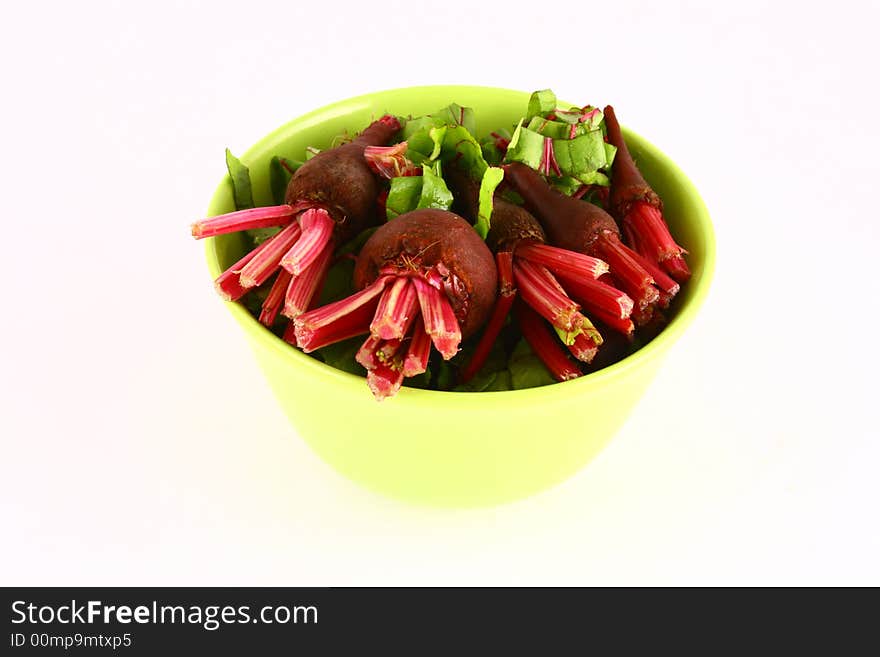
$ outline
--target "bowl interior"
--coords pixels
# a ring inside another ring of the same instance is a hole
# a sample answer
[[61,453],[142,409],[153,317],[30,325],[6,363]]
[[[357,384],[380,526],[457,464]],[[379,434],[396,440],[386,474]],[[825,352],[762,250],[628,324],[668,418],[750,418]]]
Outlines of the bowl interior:
[[[272,205],[268,178],[269,162],[274,155],[302,160],[306,146],[327,147],[333,138],[344,132],[356,132],[382,114],[417,115],[432,112],[452,102],[475,108],[478,138],[498,127],[512,126],[526,110],[529,92],[474,86],[432,86],[387,90],[345,100],[311,112],[288,123],[265,137],[239,158],[250,168],[256,205]],[[683,288],[667,327],[653,340],[641,349],[609,367],[566,383],[524,390],[474,394],[429,391],[403,387],[398,396],[423,401],[436,400],[438,395],[455,396],[458,403],[476,403],[477,398],[507,398],[513,395],[538,397],[549,394],[578,394],[587,386],[624,373],[642,361],[655,358],[678,337],[697,311],[708,290],[714,263],[714,237],[708,213],[697,191],[678,167],[649,142],[624,127],[625,139],[643,174],[663,200],[665,217],[676,240],[688,251],[693,277]],[[312,368],[323,375],[338,378],[340,385],[355,385],[362,391],[363,379],[328,366],[288,345],[268,331],[239,304],[228,304],[235,317],[251,335],[276,351],[281,358],[289,358],[294,366]],[[215,277],[243,255],[245,246],[240,236],[233,234],[207,240],[206,253],[211,276]],[[208,209],[208,217],[234,210],[230,182],[224,179],[217,189]]]

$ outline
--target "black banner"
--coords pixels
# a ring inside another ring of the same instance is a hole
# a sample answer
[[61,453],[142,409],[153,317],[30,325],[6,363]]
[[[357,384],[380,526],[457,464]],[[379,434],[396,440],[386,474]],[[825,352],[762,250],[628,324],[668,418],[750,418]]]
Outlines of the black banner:
[[[649,644],[653,649],[695,647],[707,650],[739,648],[791,648],[794,639],[811,637],[811,641],[832,627],[824,607],[821,625],[810,621],[820,608],[802,614],[810,597],[800,597],[801,605],[793,603],[791,592],[738,592],[723,600],[724,592],[700,590],[518,589],[212,588],[2,588],[6,634],[2,638],[1,654],[72,653],[138,655],[199,654],[330,654],[400,654],[417,655],[442,648],[455,654],[475,654],[477,647],[493,655],[503,646],[538,655],[570,654],[573,647],[580,651],[619,655]],[[853,629],[871,627],[866,610],[849,618],[848,638]],[[745,597],[749,604],[736,606]]]

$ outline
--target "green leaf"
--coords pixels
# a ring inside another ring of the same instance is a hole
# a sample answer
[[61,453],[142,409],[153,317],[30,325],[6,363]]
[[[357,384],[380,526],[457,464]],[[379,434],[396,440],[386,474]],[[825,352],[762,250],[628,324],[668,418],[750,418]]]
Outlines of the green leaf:
[[481,181],[479,193],[479,202],[478,217],[474,228],[481,238],[485,240],[491,225],[491,216],[493,208],[494,193],[496,188],[504,178],[504,170],[495,166],[486,168]]
[[520,162],[536,170],[540,168],[541,162],[543,156],[544,138],[542,135],[522,126],[524,122],[520,121],[513,133],[506,155],[506,161],[513,162]]
[[610,179],[606,174],[600,171],[593,171],[580,174],[578,174],[577,178],[582,184],[591,185],[599,185],[607,187],[610,186]]
[[606,160],[606,168],[608,168],[612,165],[617,151],[617,147],[612,144],[608,143],[604,143],[605,152]]
[[337,369],[357,375],[366,376],[366,370],[356,361],[355,357],[360,347],[364,342],[364,336],[358,336],[322,348],[315,351],[317,352],[325,363]]
[[429,136],[433,144],[432,150],[428,156],[428,160],[434,160],[438,158],[442,149],[445,136],[449,126],[434,126],[429,131]]
[[565,123],[548,120],[538,116],[531,118],[527,128],[544,136],[556,139],[569,139],[571,131],[571,126]]
[[404,386],[408,387],[424,389],[428,389],[431,382],[431,370],[429,366],[425,372],[414,377],[405,378],[403,384]]
[[525,339],[521,339],[514,349],[509,362],[509,369],[511,377],[511,384],[513,389],[520,389],[536,387],[555,383],[555,380],[541,361],[532,351]]
[[481,179],[488,165],[483,156],[482,148],[471,132],[461,125],[446,128],[441,151],[441,160],[445,162],[455,159],[458,166],[468,173],[475,179]]
[[479,374],[469,381],[469,382],[457,385],[453,390],[457,392],[481,392],[492,386],[498,376],[498,372],[490,372],[483,374]]
[[433,167],[423,167],[423,183],[420,197],[417,208],[434,208],[447,210],[451,207],[453,200],[453,196],[442,177],[441,164],[438,160]]
[[374,226],[361,231],[358,235],[346,243],[338,250],[337,255],[354,254],[358,254],[366,242],[378,228]]
[[267,228],[256,228],[245,231],[249,238],[252,240],[253,246],[258,246],[281,231],[281,227],[269,227]]
[[550,113],[556,108],[557,100],[553,91],[549,89],[535,91],[531,94],[528,105],[527,119],[537,115],[544,115]]
[[594,130],[573,139],[553,139],[553,145],[555,158],[558,165],[563,174],[572,176],[582,180],[581,174],[592,173],[606,166],[606,152],[604,146],[604,142],[601,130]]
[[437,390],[449,390],[452,388],[455,378],[455,372],[453,366],[447,361],[441,360],[437,366],[437,372],[434,380]]
[[514,389],[513,386],[511,371],[507,370],[503,370],[496,373],[496,377],[492,383],[484,389],[484,392],[505,391]]
[[269,169],[270,187],[275,204],[278,205],[285,203],[286,190],[293,173],[303,163],[274,155],[270,162]]
[[227,147],[225,154],[226,163],[233,190],[233,197],[236,210],[254,208],[254,204],[249,169],[236,158]]
[[328,273],[323,287],[320,294],[319,305],[325,305],[344,298],[348,296],[353,292],[352,281],[355,263],[352,259],[344,258],[331,267]]
[[386,219],[390,221],[400,215],[415,209],[418,205],[422,191],[423,181],[423,176],[408,176],[406,177],[398,177],[391,179],[389,192],[386,202]]

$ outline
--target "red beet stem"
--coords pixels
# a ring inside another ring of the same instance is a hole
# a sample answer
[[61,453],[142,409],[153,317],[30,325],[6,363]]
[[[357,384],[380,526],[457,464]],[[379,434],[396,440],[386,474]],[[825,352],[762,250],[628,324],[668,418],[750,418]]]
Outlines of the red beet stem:
[[642,257],[624,245],[615,234],[605,233],[597,241],[598,250],[608,262],[612,273],[623,289],[633,300],[641,306],[655,304],[659,299],[659,292],[654,286],[654,280],[644,265]]
[[292,221],[295,215],[295,209],[290,205],[284,204],[279,206],[262,207],[242,210],[200,220],[192,224],[192,236],[199,239],[240,231],[286,225]]
[[292,345],[297,346],[295,331],[295,326],[293,321],[288,321],[288,322],[282,335],[282,339]]
[[580,278],[598,278],[609,271],[608,264],[603,260],[569,250],[543,244],[529,243],[521,243],[517,248],[515,252],[517,256],[546,267],[558,275]]
[[377,358],[376,351],[383,339],[370,335],[360,347],[355,356],[356,361],[368,370],[376,368],[379,364],[379,359]]
[[249,288],[256,287],[264,283],[278,266],[283,256],[301,236],[301,230],[299,224],[295,222],[282,229],[278,234],[266,241],[267,246],[248,262],[241,271],[240,280],[242,287]]
[[460,375],[461,382],[466,383],[471,380],[484,365],[509,313],[517,292],[514,285],[513,270],[513,252],[508,251],[495,254],[498,273],[500,294],[496,302],[490,319],[476,347],[471,359]]
[[557,381],[565,381],[581,376],[581,372],[569,359],[561,347],[556,337],[547,327],[539,315],[527,305],[520,301],[514,305],[514,312],[521,330],[524,337],[540,360],[544,363]]
[[598,309],[624,319],[628,318],[632,312],[634,305],[633,300],[623,292],[605,282],[587,278],[570,276],[566,273],[559,276],[567,293],[591,312]]
[[302,235],[290,248],[280,261],[281,266],[295,276],[299,276],[325,249],[332,237],[335,224],[331,217],[325,210],[312,208],[304,212],[299,219]]
[[569,352],[578,360],[590,364],[598,352],[599,345],[591,337],[583,333],[576,336],[572,344],[568,345]]
[[285,292],[289,285],[292,277],[287,271],[280,269],[267,296],[262,305],[259,321],[266,326],[271,328],[278,314],[285,296]]
[[435,347],[441,354],[445,360],[449,360],[457,353],[462,337],[458,322],[454,312],[445,294],[420,278],[411,278],[416,289],[426,332],[430,336]]
[[242,269],[255,257],[264,249],[268,246],[269,242],[266,241],[249,252],[220,275],[214,282],[215,288],[220,296],[227,301],[234,301],[242,297],[249,289],[241,285],[240,280],[240,274]]
[[431,339],[425,330],[424,321],[418,316],[413,327],[412,336],[408,349],[403,362],[402,369],[404,377],[412,377],[424,373],[427,369],[431,346]]
[[571,331],[576,329],[576,319],[580,316],[578,304],[566,296],[552,274],[543,266],[534,264],[526,260],[519,260],[514,263],[514,278],[519,292],[520,298],[556,327],[565,331]]
[[416,289],[406,277],[399,277],[390,286],[386,287],[380,299],[376,313],[370,328],[371,334],[385,340],[400,339],[404,337],[415,319],[419,312],[419,301]]
[[598,309],[591,309],[590,313],[593,319],[602,323],[609,328],[631,339],[634,333],[635,327],[634,322],[629,318],[621,318],[615,314],[610,314]]
[[687,252],[675,242],[659,209],[643,202],[635,202],[624,219],[632,228],[633,232],[638,235],[639,250],[648,260],[658,263],[662,267],[679,282],[685,282],[691,275],[683,256]]
[[294,319],[308,310],[317,293],[321,288],[327,272],[331,265],[333,249],[332,244],[328,243],[314,261],[299,275],[293,276],[286,291],[284,307],[282,314],[289,318]]
[[369,166],[374,172],[387,179],[409,176],[419,175],[421,169],[412,162],[405,156],[408,146],[407,141],[390,146],[367,146],[364,150],[364,156]]
[[377,401],[381,401],[396,394],[399,390],[402,384],[404,377],[403,372],[398,368],[382,363],[375,368],[367,371],[367,382],[369,387]]
[[390,277],[383,276],[378,278],[372,285],[344,299],[309,311],[294,319],[297,342],[306,353],[344,339],[369,332],[369,326],[378,303],[378,297],[390,281]]

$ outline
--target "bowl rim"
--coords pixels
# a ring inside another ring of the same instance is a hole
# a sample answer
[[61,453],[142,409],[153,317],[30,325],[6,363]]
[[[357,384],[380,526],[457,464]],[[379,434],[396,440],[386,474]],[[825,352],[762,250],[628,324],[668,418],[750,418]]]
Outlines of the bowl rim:
[[[483,407],[487,404],[530,401],[537,403],[560,400],[583,394],[591,388],[604,386],[659,358],[677,341],[692,322],[706,298],[714,275],[716,251],[715,236],[708,210],[697,189],[681,169],[655,145],[623,125],[625,140],[637,142],[639,149],[657,160],[683,190],[691,210],[691,220],[705,243],[703,272],[690,296],[666,327],[647,344],[621,360],[602,369],[571,380],[532,388],[503,391],[466,392],[428,390],[403,386],[395,396],[396,403],[432,403],[445,399],[464,405],[473,404]],[[332,102],[293,119],[262,137],[240,157],[244,161],[258,157],[267,144],[297,128],[307,128],[319,117],[329,114],[340,116],[360,108],[377,97],[398,93],[447,92],[451,95],[461,90],[472,92],[497,92],[522,94],[527,98],[530,92],[497,87],[473,85],[423,85],[385,89]],[[269,331],[239,303],[224,301],[225,305],[248,335],[279,358],[289,361],[291,366],[301,368],[343,386],[356,384],[359,390],[364,391],[364,377],[337,369],[306,354]],[[219,261],[215,238],[207,238],[204,249],[212,281],[224,271]],[[206,216],[211,216],[211,210],[228,191],[228,182],[225,175],[212,196]]]

